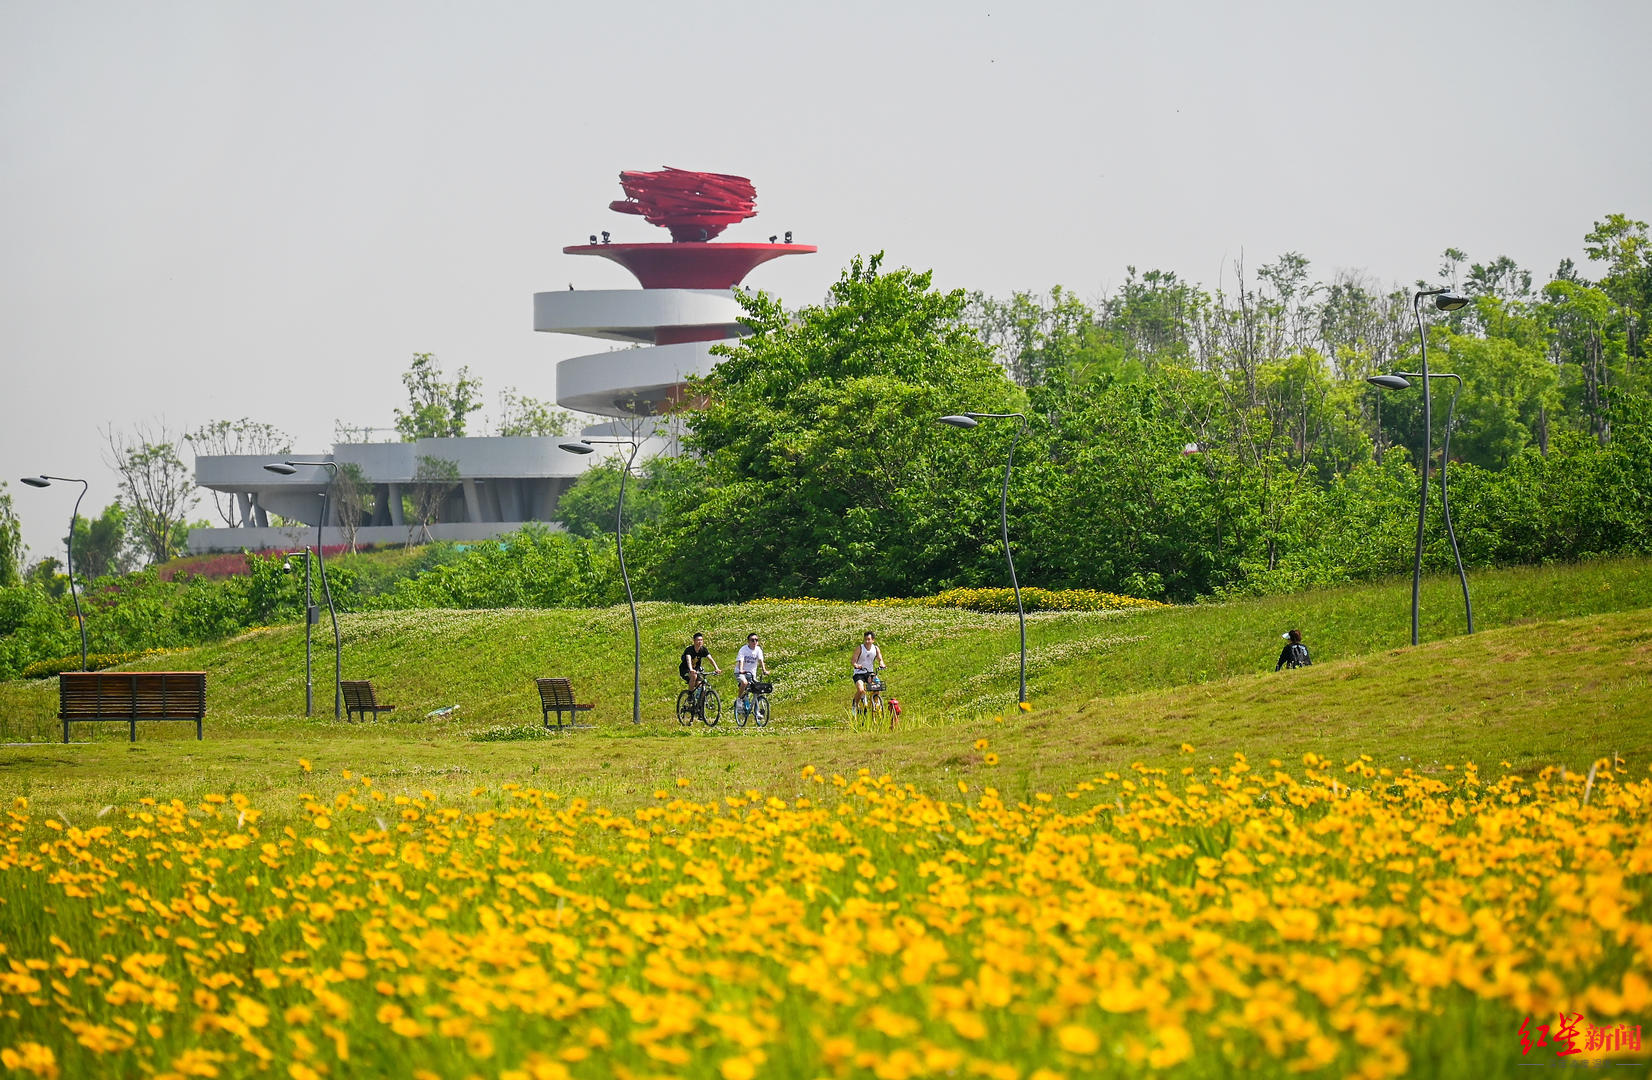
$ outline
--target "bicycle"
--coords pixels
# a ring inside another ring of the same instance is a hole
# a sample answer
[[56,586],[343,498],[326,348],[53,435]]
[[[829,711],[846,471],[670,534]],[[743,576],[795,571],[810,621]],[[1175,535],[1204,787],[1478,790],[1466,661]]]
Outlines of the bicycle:
[[716,690],[709,685],[710,673],[701,672],[698,686],[693,689],[685,688],[680,692],[677,701],[676,717],[680,725],[690,727],[697,718],[708,727],[716,726],[720,719],[721,707],[720,698]]
[[747,693],[737,698],[734,708],[735,721],[738,727],[744,728],[749,720],[759,728],[766,727],[770,719],[771,711],[769,696],[773,690],[773,682],[757,681],[754,677],[748,685]]
[[887,689],[886,685],[876,673],[868,673],[870,677],[865,682],[865,691],[854,706],[855,718],[881,722],[886,714],[885,697]]

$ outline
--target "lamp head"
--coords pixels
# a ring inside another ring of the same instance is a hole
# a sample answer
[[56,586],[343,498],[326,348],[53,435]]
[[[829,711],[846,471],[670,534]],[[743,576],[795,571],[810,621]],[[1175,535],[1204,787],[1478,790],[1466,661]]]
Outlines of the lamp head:
[[978,421],[970,415],[954,414],[939,418],[940,423],[967,429],[978,426]]
[[22,477],[21,480],[22,483],[29,486],[39,488],[45,488],[51,486],[51,481],[44,476]]
[[1434,303],[1438,310],[1451,311],[1461,309],[1469,303],[1468,297],[1449,291],[1438,293],[1434,298]]
[[588,455],[594,452],[594,447],[583,443],[560,443],[559,446],[561,450],[580,455]]
[[1368,377],[1366,381],[1371,384],[1380,388],[1390,390],[1404,390],[1410,387],[1410,382],[1402,376],[1391,374],[1381,374]]
[[290,464],[282,462],[267,463],[263,466],[265,470],[275,474],[286,476],[294,475],[297,470]]

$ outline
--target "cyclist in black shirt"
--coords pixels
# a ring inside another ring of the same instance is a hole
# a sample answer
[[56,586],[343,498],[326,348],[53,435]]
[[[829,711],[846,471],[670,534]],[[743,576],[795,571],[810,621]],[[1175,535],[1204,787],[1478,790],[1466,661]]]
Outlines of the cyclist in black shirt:
[[711,656],[705,643],[704,634],[698,632],[693,635],[692,643],[682,652],[679,669],[680,677],[686,682],[691,690],[697,688],[701,680],[701,665],[703,660],[710,660],[714,673],[720,674],[720,668]]

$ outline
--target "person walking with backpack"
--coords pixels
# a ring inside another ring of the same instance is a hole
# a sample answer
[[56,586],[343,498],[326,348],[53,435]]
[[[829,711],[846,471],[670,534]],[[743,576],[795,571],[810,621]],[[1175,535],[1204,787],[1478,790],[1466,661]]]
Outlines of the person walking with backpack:
[[1275,667],[1276,673],[1282,668],[1296,668],[1312,665],[1308,649],[1303,643],[1301,632],[1295,628],[1282,635],[1286,641]]

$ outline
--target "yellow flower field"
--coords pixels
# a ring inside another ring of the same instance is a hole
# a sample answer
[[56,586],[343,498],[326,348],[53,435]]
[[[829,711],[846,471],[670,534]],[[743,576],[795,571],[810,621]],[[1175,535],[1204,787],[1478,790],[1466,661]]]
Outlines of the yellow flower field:
[[1522,1051],[1562,1013],[1579,1015],[1576,1059],[1652,1060],[1621,1049],[1652,1008],[1652,785],[1607,760],[1588,775],[1482,778],[1472,765],[1429,776],[1307,757],[1300,767],[1245,762],[1174,777],[1142,766],[1018,803],[968,784],[940,799],[888,778],[800,775],[797,793],[706,799],[675,783],[629,814],[514,785],[475,791],[464,806],[382,793],[369,778],[346,775],[276,820],[232,794],[194,805],[157,799],[75,824],[13,804],[0,863],[0,1060],[11,1076],[166,1076],[712,1077],[958,1076],[1026,1080],[1097,1075],[1496,1075],[1523,1061],[1557,1062],[1555,1037]]

